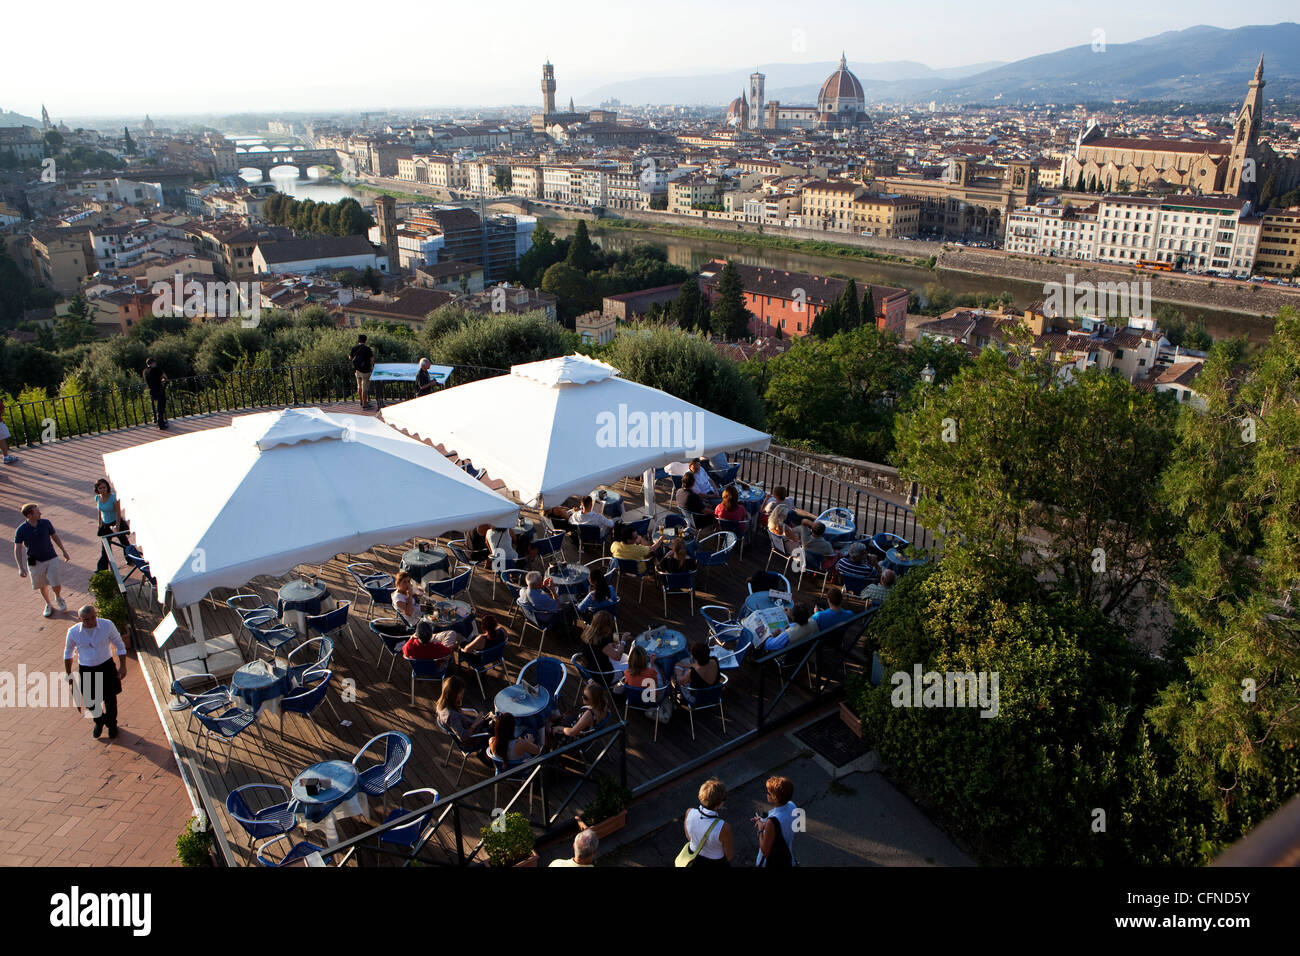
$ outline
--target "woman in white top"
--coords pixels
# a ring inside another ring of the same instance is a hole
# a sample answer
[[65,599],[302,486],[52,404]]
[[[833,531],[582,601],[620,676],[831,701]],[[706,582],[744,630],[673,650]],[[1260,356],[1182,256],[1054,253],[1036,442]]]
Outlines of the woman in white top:
[[418,624],[422,616],[421,602],[424,597],[422,590],[415,585],[409,573],[405,571],[399,571],[395,579],[395,585],[391,600],[394,608],[401,617],[408,625],[413,627]]
[[726,787],[720,779],[713,778],[706,781],[701,787],[698,794],[700,806],[687,812],[685,819],[684,829],[692,850],[699,849],[693,867],[729,866],[733,851],[732,831],[729,824],[719,816],[726,797]]

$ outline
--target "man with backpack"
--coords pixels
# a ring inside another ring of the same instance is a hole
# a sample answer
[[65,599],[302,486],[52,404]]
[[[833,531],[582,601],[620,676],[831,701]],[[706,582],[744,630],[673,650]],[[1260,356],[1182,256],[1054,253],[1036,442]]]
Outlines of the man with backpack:
[[369,397],[370,378],[375,362],[374,351],[367,345],[367,335],[359,334],[356,344],[351,349],[349,354],[356,378],[358,390],[358,395],[362,409],[370,408]]

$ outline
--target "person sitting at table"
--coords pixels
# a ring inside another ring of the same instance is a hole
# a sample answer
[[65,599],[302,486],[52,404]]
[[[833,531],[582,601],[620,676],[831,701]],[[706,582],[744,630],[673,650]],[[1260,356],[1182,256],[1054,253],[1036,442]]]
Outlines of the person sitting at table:
[[[706,469],[702,467],[704,459],[693,459],[688,462],[688,472],[691,476],[694,489],[698,495],[707,500],[716,501],[720,496]],[[683,475],[683,485],[685,482],[685,475]]]
[[490,551],[493,568],[501,570],[523,568],[527,562],[519,556],[515,548],[515,540],[519,535],[513,528],[495,527],[487,531],[486,538]]
[[593,673],[599,673],[610,679],[619,672],[614,664],[623,660],[625,649],[624,644],[617,631],[614,616],[607,611],[598,611],[584,630],[582,636],[584,666]]
[[696,528],[711,527],[714,523],[714,518],[704,500],[694,489],[695,475],[688,471],[682,478],[681,488],[675,493],[674,500],[679,509],[691,515]]
[[880,574],[879,582],[867,585],[862,591],[860,596],[871,605],[880,606],[889,598],[896,578],[895,573],[889,569],[883,569]]
[[796,605],[790,613],[790,624],[779,634],[771,635],[760,645],[763,652],[774,651],[818,632],[818,626],[811,622],[811,609],[805,602]]
[[415,635],[410,638],[403,647],[403,656],[409,660],[441,660],[449,657],[452,652],[452,648],[440,640],[434,640],[435,632],[432,623],[426,620],[420,620],[417,625]]
[[770,591],[779,591],[785,594],[788,590],[787,584],[777,573],[759,569],[748,581],[749,587],[753,593],[764,593]]
[[685,540],[681,537],[675,537],[672,542],[670,552],[659,560],[658,570],[668,573],[682,573],[697,570],[697,563],[695,558],[691,557],[687,549]]
[[479,626],[479,633],[470,641],[459,648],[462,653],[474,653],[496,647],[505,643],[508,635],[495,616],[489,613],[485,613],[480,617]]
[[626,693],[642,693],[646,690],[658,687],[662,681],[659,672],[653,665],[654,655],[648,653],[638,644],[633,642],[628,657],[628,664],[622,680]]
[[773,489],[771,496],[764,503],[762,507],[763,514],[770,519],[772,512],[782,504],[786,505],[784,520],[789,523],[806,519],[811,520],[815,519],[814,515],[797,508],[788,499],[787,489],[783,486],[778,486]]
[[507,763],[516,763],[541,752],[531,733],[526,733],[519,737],[515,736],[515,717],[508,713],[499,713],[494,721],[492,735],[488,742],[487,751],[489,755]]
[[465,688],[464,680],[458,675],[453,674],[444,679],[435,709],[438,722],[453,733],[463,745],[470,746],[470,739],[486,725],[487,720],[473,709],[463,707],[463,699]]
[[604,574],[599,567],[592,566],[589,570],[589,590],[587,594],[576,606],[577,614],[584,620],[588,620],[591,616],[593,607],[604,605],[613,599],[613,592]]
[[529,606],[536,611],[547,613],[559,612],[560,607],[552,589],[547,584],[540,571],[529,571],[525,578],[525,585],[521,590],[517,603]]
[[491,549],[487,540],[487,535],[492,529],[492,524],[484,524],[470,530],[466,540],[470,560],[475,562],[487,560],[491,555]]
[[611,554],[614,558],[624,560],[637,560],[639,572],[645,572],[647,568],[647,559],[658,556],[663,551],[664,539],[659,538],[652,545],[642,536],[636,533],[630,525],[619,523],[615,529],[615,539],[611,547]]
[[841,588],[832,586],[827,591],[828,608],[819,611],[813,615],[812,620],[822,632],[827,631],[854,616],[854,612],[843,607],[843,600],[844,594]]
[[749,514],[747,509],[738,501],[738,495],[734,485],[728,485],[722,492],[721,501],[715,506],[714,514],[717,519],[725,521],[744,523],[748,521]]
[[422,589],[415,584],[410,574],[406,570],[401,570],[396,574],[394,589],[391,599],[392,605],[400,617],[405,621],[407,625],[413,627],[420,621],[422,614],[421,602],[426,598]]
[[711,656],[707,644],[697,640],[690,645],[690,658],[676,664],[674,674],[674,683],[678,692],[685,700],[687,704],[693,703],[695,690],[712,687],[720,681],[721,673],[719,661]]
[[822,567],[822,560],[834,554],[834,549],[830,541],[824,538],[826,527],[821,521],[810,521],[805,519],[797,526],[795,535],[791,535],[804,549],[805,554],[809,556],[816,556],[814,560],[809,561],[810,566],[817,568]]
[[584,686],[582,696],[583,706],[577,714],[571,714],[566,718],[555,717],[548,729],[548,744],[553,747],[560,746],[567,742],[562,738],[575,738],[592,731],[610,717],[611,705],[607,691],[603,686],[592,680],[588,680]]
[[602,535],[607,534],[614,524],[613,519],[604,515],[602,511],[595,510],[594,501],[592,495],[584,495],[581,500],[579,507],[570,512],[568,522],[571,527],[586,525],[596,526],[602,529]]

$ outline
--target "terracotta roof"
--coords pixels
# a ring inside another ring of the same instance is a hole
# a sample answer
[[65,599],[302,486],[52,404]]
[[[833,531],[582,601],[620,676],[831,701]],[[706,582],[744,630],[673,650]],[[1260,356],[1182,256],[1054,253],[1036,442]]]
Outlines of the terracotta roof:
[[1157,152],[1179,152],[1199,154],[1205,152],[1215,155],[1229,155],[1231,146],[1223,142],[1174,140],[1170,139],[1152,139],[1104,137],[1082,144],[1086,147],[1093,147],[1143,150]]

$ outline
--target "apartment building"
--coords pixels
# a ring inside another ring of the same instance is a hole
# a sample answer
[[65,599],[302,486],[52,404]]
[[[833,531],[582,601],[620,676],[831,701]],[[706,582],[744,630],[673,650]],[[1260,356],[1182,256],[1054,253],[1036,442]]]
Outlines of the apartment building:
[[1176,268],[1238,273],[1251,271],[1253,267],[1253,246],[1258,244],[1259,228],[1251,219],[1249,202],[1239,198],[1181,196],[1164,199],[1144,197],[1104,196],[1098,201],[1096,261],[1129,264],[1148,262],[1168,264]]
[[1300,206],[1287,209],[1271,209],[1262,215],[1255,265],[1255,271],[1260,274],[1282,277],[1300,275]]
[[1004,243],[1005,251],[1088,261],[1093,260],[1095,253],[1097,226],[1097,203],[1081,207],[1061,204],[1058,200],[1052,199],[1030,206],[1021,207],[1008,215]]
[[516,195],[531,198],[540,198],[542,194],[542,181],[540,169],[536,166],[530,165],[511,165],[512,192]]
[[722,187],[718,181],[702,176],[692,176],[668,182],[668,211],[675,214],[701,216],[704,210],[696,208],[703,204],[721,204]]

